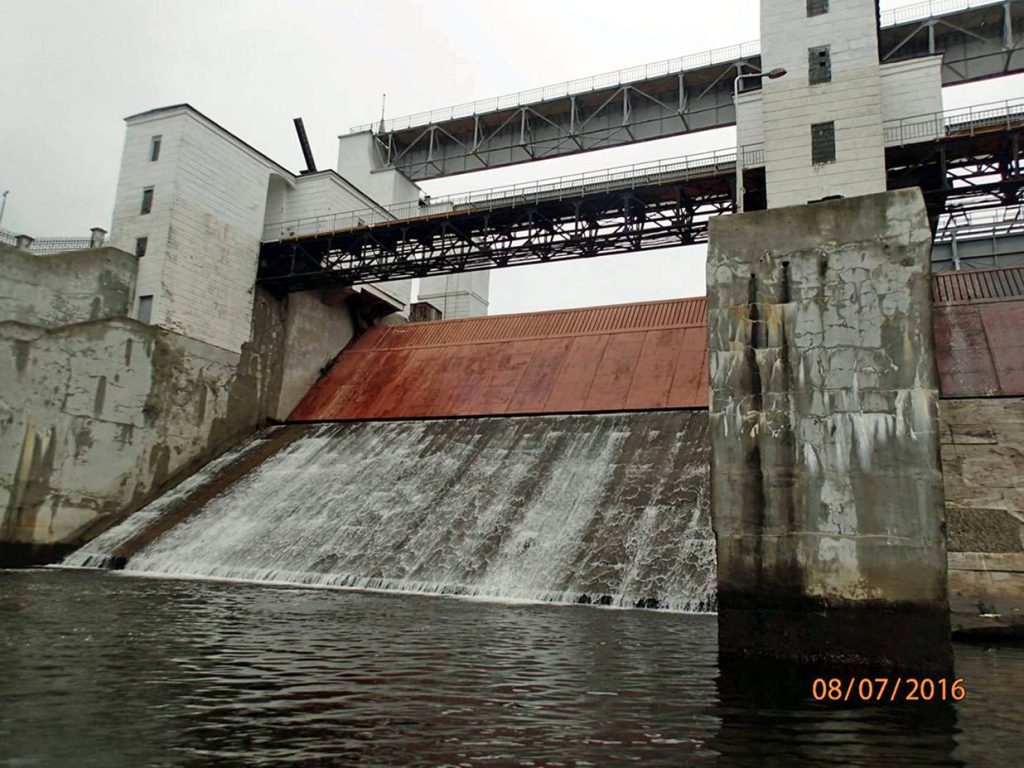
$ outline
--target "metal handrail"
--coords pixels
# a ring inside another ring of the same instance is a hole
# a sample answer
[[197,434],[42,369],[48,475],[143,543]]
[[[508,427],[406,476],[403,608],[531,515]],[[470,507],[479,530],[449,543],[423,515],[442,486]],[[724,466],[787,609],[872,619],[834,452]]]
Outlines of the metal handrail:
[[[712,65],[760,55],[761,49],[759,40],[650,63],[596,75],[443,108],[356,126],[350,129],[350,133],[369,131],[387,133],[497,111],[516,108],[552,99],[562,98],[662,76],[666,76]],[[881,13],[881,25],[885,27],[997,3],[1002,0],[931,0]]]
[[889,10],[881,13],[881,26],[886,27],[893,26],[912,21],[923,20],[951,13],[1000,3],[1003,0],[928,0],[928,1]]
[[945,216],[943,222],[937,229],[934,242],[945,243],[954,240],[972,240],[986,237],[1024,234],[1024,206],[1015,206],[1001,209],[992,209],[981,211],[963,211],[966,221],[958,221],[951,215]]
[[900,146],[910,143],[917,143],[943,137],[956,130],[969,130],[972,136],[977,129],[1003,125],[1008,129],[1012,127],[1011,122],[1015,119],[1024,119],[1024,98],[1016,98],[1001,101],[886,121],[883,125],[884,139],[886,146]]
[[[735,166],[735,149],[727,149],[550,178],[531,182],[494,187],[427,201],[417,201],[356,211],[270,223],[264,229],[264,241],[345,231],[391,223],[395,221],[472,210],[486,210],[545,199],[565,199],[604,190],[609,191],[649,184],[661,176]],[[1024,120],[1024,97],[887,121],[882,125],[885,144],[890,146],[934,140],[957,130],[975,130],[1004,124],[1009,129],[1014,118]],[[764,164],[764,145],[754,145],[744,149],[744,165],[749,168]]]
[[[29,247],[29,252],[35,255],[53,255],[71,251],[86,250],[95,247],[93,239],[89,237],[75,237],[54,236],[34,238]],[[0,243],[16,247],[18,239],[17,233],[4,229],[0,229]]]
[[[408,202],[389,206],[271,223],[264,227],[264,242],[288,238],[346,231],[441,214],[487,210],[543,200],[571,199],[587,194],[646,186],[666,176],[680,176],[685,180],[692,173],[735,168],[736,149],[726,149],[549,178],[524,183],[492,187],[432,200]],[[764,145],[753,145],[743,149],[744,166],[750,168],[764,165]]]
[[716,64],[760,55],[760,41],[753,41],[740,44],[609,72],[509,94],[383,121],[383,131],[378,123],[370,123],[351,128],[350,133],[369,131],[383,133],[491,112],[519,107],[543,101],[581,94],[657,77],[671,75]]

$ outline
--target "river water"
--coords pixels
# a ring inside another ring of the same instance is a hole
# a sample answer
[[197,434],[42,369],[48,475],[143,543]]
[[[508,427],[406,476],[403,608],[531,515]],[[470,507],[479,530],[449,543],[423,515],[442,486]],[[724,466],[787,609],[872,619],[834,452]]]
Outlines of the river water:
[[709,616],[577,606],[519,605],[434,597],[131,577],[109,572],[0,571],[0,766],[35,766],[310,765],[694,765],[757,766],[844,765],[1015,766],[1024,762],[1024,647],[957,646],[957,675],[966,679],[967,699],[959,704],[850,706],[815,703],[810,696],[779,700],[757,675],[741,679],[720,675],[716,657],[716,619]]

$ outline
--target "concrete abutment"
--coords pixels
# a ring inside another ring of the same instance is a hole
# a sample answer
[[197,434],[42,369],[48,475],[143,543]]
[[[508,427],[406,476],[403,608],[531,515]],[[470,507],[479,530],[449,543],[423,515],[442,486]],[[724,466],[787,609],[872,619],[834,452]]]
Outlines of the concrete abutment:
[[939,456],[938,391],[931,323],[929,264],[931,236],[920,191],[910,190],[713,219],[708,265],[713,524],[718,544],[719,650],[725,658],[884,668],[946,669],[950,661],[943,484]]

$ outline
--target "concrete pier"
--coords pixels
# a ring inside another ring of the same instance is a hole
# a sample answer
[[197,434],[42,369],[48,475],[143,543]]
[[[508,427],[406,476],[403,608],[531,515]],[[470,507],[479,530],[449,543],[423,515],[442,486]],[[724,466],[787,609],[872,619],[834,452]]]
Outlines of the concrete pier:
[[713,219],[708,267],[712,466],[712,519],[718,544],[719,641],[722,658],[920,670],[944,670],[950,663],[943,487],[939,460],[938,399],[929,287],[930,230],[919,190],[908,190]]

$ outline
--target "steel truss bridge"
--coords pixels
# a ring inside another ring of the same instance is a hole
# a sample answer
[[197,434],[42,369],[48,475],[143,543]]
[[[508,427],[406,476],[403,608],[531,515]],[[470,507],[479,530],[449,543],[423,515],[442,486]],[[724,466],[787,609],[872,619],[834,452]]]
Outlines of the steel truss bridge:
[[[277,292],[366,283],[689,245],[705,241],[710,217],[735,211],[735,149],[474,192],[426,204],[414,203],[270,225],[264,234],[258,281]],[[938,237],[951,226],[964,226],[979,211],[1003,209],[1011,219],[1024,202],[1024,168],[1020,153],[1024,129],[1024,98],[886,123],[884,127],[889,188],[921,186]],[[747,209],[763,208],[766,199],[763,148],[749,146],[742,151]]]
[[[697,54],[500,97],[353,128],[352,132],[373,132],[380,162],[417,181],[723,127],[736,124],[731,90],[736,73],[761,70],[759,41]],[[943,53],[943,85],[954,85],[1024,71],[1024,0],[933,0],[882,14],[879,29],[879,52],[883,64]]]

